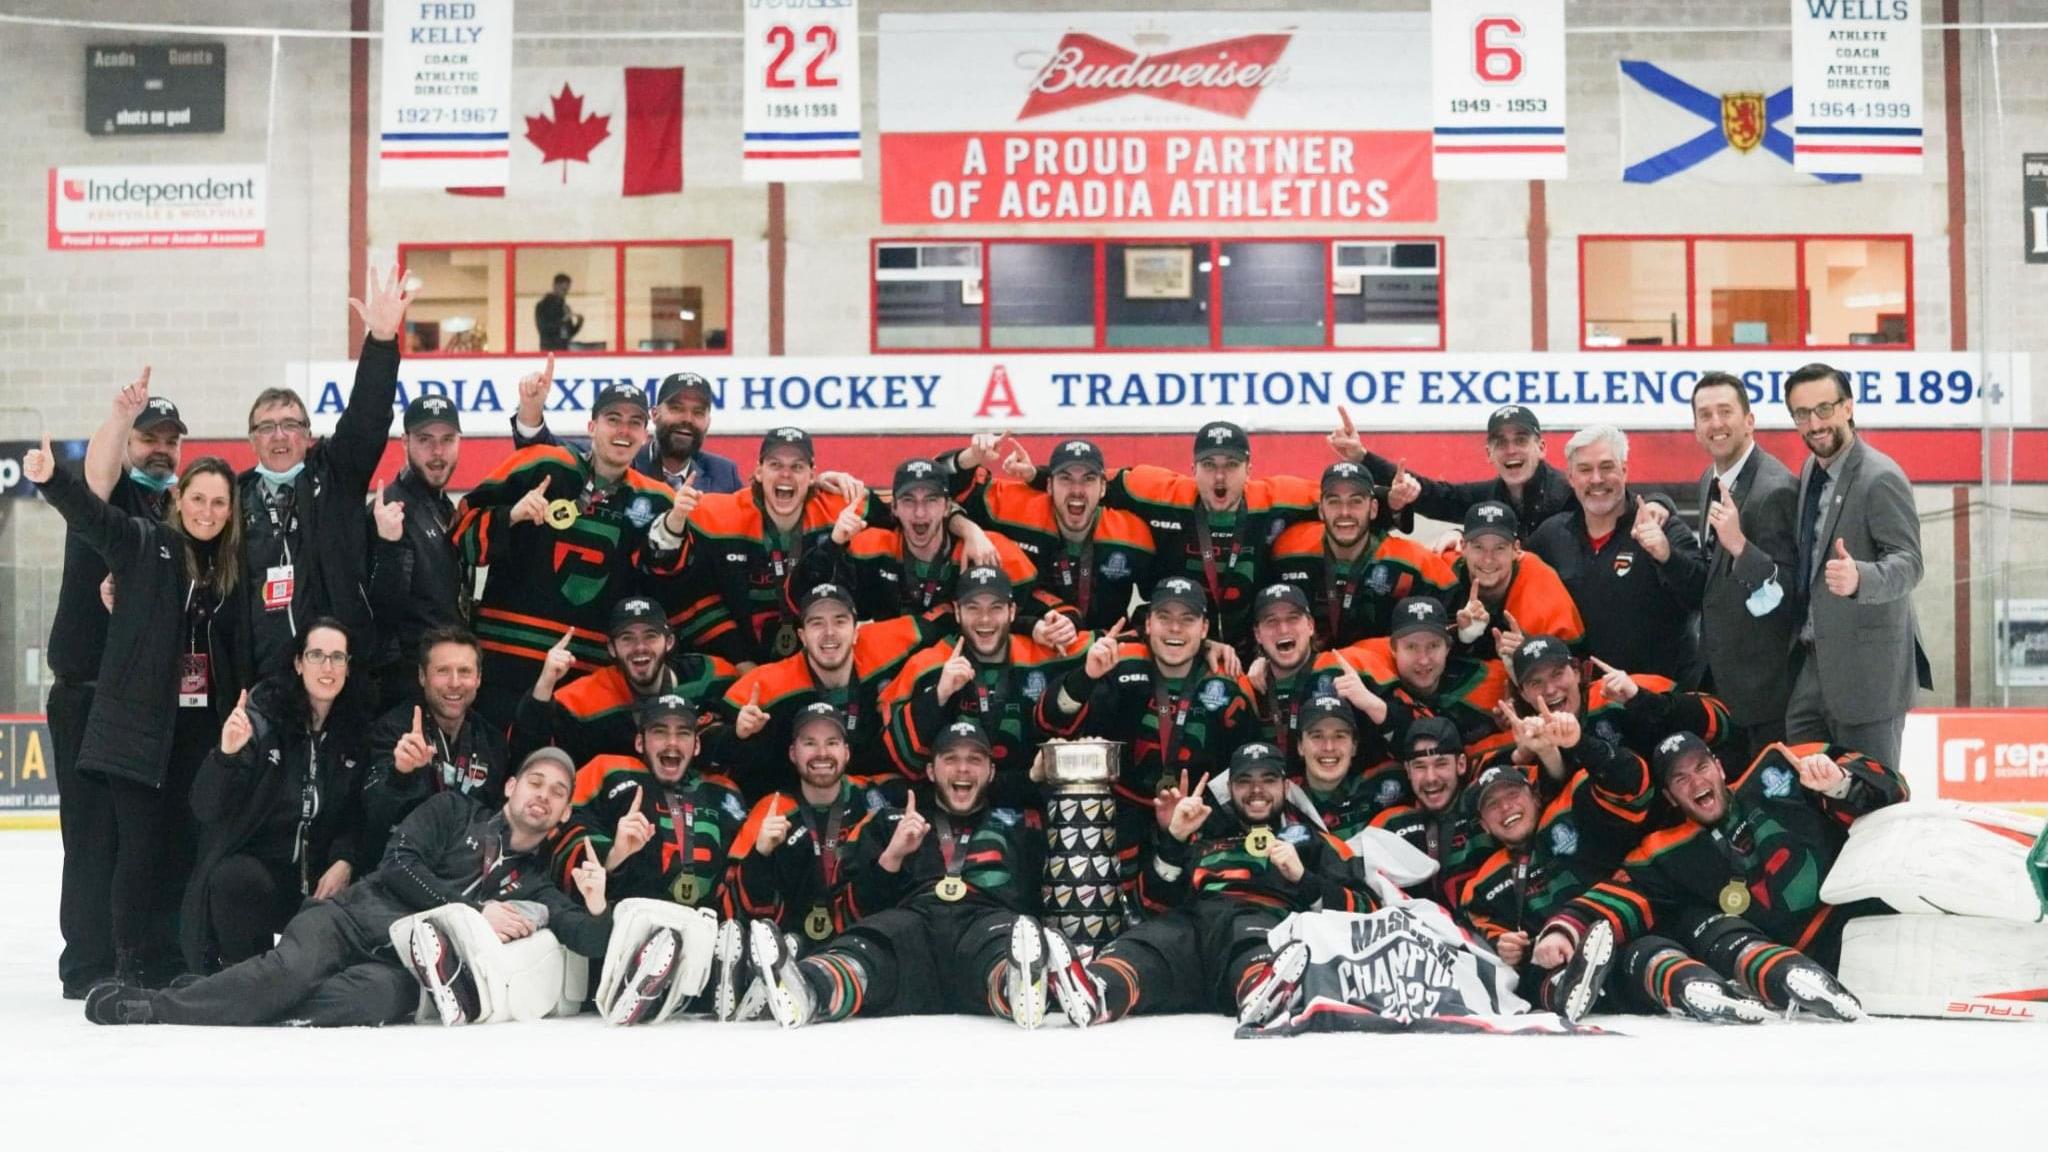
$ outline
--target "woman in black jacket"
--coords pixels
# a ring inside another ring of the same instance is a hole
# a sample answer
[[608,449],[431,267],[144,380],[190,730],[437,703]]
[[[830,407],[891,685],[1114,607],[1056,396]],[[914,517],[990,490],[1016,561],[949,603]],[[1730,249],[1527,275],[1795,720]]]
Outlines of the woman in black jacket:
[[246,635],[240,630],[243,564],[234,472],[218,457],[192,461],[173,491],[163,522],[110,509],[77,477],[56,467],[46,436],[43,448],[27,453],[23,471],[80,537],[106,560],[116,588],[97,689],[77,758],[77,770],[105,776],[113,798],[117,842],[111,914],[119,977],[159,985],[180,972],[175,915],[196,851],[188,797],[198,768],[247,680],[250,661]]
[[194,972],[209,972],[271,950],[274,938],[308,898],[325,901],[339,894],[359,872],[357,848],[362,826],[361,790],[366,712],[364,691],[350,686],[350,638],[338,620],[320,617],[298,636],[291,672],[266,679],[244,695],[220,727],[218,746],[206,756],[191,796],[201,827],[201,858],[186,895],[182,923],[185,959]]

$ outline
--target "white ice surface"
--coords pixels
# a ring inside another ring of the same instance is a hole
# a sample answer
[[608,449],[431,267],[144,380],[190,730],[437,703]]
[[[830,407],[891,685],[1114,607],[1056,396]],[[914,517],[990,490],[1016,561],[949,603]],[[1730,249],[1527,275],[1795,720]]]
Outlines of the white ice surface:
[[609,1030],[592,1018],[465,1029],[306,1030],[91,1026],[56,982],[59,846],[56,832],[0,832],[0,1149],[352,1149],[547,1149],[551,1152],[630,1152],[691,1148],[708,1137],[741,1152],[802,1152],[823,1147],[1102,1149],[1573,1149],[1710,1147],[1738,1152],[1803,1149],[2039,1147],[2048,1123],[2048,1025],[1954,1022],[1777,1023],[1757,1028],[1712,1028],[1659,1019],[1611,1018],[1624,1037],[1318,1037],[1238,1042],[1222,1017],[1140,1018],[1081,1034],[1061,1024],[1027,1035],[1000,1021],[962,1017],[855,1021],[785,1034],[771,1024],[721,1026],[695,1019],[635,1030]]

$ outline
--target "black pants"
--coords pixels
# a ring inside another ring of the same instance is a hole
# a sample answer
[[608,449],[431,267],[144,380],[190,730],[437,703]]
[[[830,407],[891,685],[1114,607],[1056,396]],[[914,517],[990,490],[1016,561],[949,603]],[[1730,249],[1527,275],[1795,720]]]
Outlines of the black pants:
[[58,681],[51,689],[46,705],[52,757],[59,796],[60,827],[64,854],[60,892],[59,927],[65,944],[59,958],[59,977],[67,988],[83,987],[113,975],[116,967],[112,922],[113,878],[118,843],[112,793],[105,776],[77,771],[76,763],[94,696],[94,687]]
[[985,905],[943,904],[934,897],[882,912],[860,921],[819,950],[824,954],[836,953],[856,958],[869,976],[857,1014],[864,1016],[915,1015],[957,1013],[991,1015],[990,983],[997,966],[1007,959],[1010,930],[1018,916],[1007,909]]
[[325,902],[311,905],[290,920],[277,947],[176,991],[151,993],[153,1018],[160,1023],[244,1026],[285,1023],[319,1026],[367,1026],[401,1021],[411,1015],[418,1004],[418,983],[398,962],[386,938],[372,940],[338,903]]
[[[1242,988],[1253,969],[1271,959],[1266,933],[1284,917],[1285,911],[1222,898],[1204,898],[1159,917],[1148,920],[1117,938],[1090,963],[1091,972],[1103,977],[1117,1013],[1236,1012]],[[1121,988],[1128,988],[1128,1003],[1114,1004]]]
[[131,954],[152,980],[165,980],[183,967],[178,941],[178,915],[182,896],[196,861],[196,823],[190,809],[190,791],[200,763],[219,738],[218,722],[210,708],[181,708],[177,717],[170,756],[161,785],[156,788],[119,777],[108,778],[118,842],[112,869],[112,933],[117,952]]
[[239,853],[222,858],[207,878],[207,915],[222,967],[230,966],[272,949],[274,937],[281,932],[304,903],[296,867],[288,862],[282,864]]

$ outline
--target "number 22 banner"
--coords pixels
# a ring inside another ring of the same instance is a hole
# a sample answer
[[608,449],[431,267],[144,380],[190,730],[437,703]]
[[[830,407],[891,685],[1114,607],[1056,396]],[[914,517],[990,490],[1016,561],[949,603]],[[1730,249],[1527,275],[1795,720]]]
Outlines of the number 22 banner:
[[1561,179],[1567,177],[1565,16],[1563,0],[1433,0],[1432,9],[1433,172],[1436,180]]
[[860,46],[857,0],[742,0],[744,19],[743,85],[744,93],[742,179],[748,183],[854,181],[862,179]]

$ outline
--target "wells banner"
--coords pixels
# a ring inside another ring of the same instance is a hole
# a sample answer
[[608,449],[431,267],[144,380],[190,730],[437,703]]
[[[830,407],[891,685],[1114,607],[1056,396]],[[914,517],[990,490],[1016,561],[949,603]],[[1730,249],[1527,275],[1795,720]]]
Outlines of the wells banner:
[[1789,0],[1792,21],[1794,159],[1798,171],[1917,174],[1923,171],[1923,129],[1925,96],[1923,74],[1924,35],[1919,0]]
[[1431,168],[1430,27],[1428,14],[1242,13],[1173,13],[881,16],[879,53],[882,213],[885,223],[1140,221],[1424,221],[1436,219],[1436,190]]

